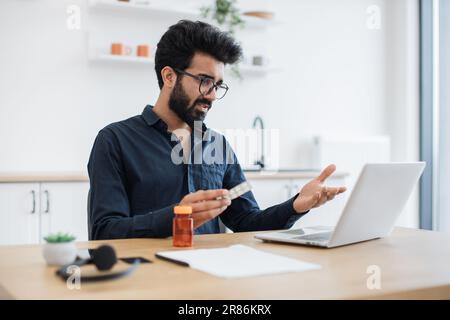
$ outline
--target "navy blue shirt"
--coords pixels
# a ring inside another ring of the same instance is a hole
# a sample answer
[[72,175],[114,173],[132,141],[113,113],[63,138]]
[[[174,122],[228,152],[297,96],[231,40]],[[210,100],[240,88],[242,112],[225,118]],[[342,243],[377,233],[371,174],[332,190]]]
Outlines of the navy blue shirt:
[[[173,207],[178,204],[186,194],[200,190],[231,188],[246,180],[235,155],[222,135],[202,125],[200,139],[196,139],[198,134],[191,134],[191,155],[189,161],[178,161],[184,157],[181,144],[174,134],[170,133],[167,126],[148,105],[141,115],[108,125],[98,133],[89,159],[88,170],[90,181],[90,189],[88,221],[89,227],[89,238],[93,240],[106,239],[152,237],[168,237],[172,235]],[[251,191],[238,198],[218,217],[209,221],[196,229],[195,234],[220,233],[219,219],[230,229],[235,232],[281,229],[291,227],[302,215],[295,212],[293,208],[294,197],[282,203],[261,211]]]

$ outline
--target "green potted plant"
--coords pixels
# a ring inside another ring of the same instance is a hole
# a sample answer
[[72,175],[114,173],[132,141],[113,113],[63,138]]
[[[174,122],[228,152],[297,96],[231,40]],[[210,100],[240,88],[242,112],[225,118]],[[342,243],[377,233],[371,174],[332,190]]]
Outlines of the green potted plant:
[[[211,6],[204,6],[200,8],[201,14],[202,17],[211,19],[217,22],[219,25],[224,27],[230,34],[234,35],[235,31],[239,28],[243,28],[245,26],[245,22],[242,18],[239,10],[236,6],[236,0],[215,0]],[[242,79],[239,69],[239,64],[231,65],[231,70],[234,76],[240,79]]]
[[239,9],[235,6],[236,0],[215,0],[213,5],[209,6],[204,6],[200,8],[201,14],[204,18],[210,18],[216,21],[220,26],[225,26],[230,33],[233,35],[238,27],[243,28],[245,25],[245,23],[241,16]]
[[43,255],[48,265],[64,265],[72,262],[76,260],[77,250],[75,244],[75,236],[65,233],[58,232],[58,233],[49,234],[48,236],[43,239],[46,241],[43,248]]

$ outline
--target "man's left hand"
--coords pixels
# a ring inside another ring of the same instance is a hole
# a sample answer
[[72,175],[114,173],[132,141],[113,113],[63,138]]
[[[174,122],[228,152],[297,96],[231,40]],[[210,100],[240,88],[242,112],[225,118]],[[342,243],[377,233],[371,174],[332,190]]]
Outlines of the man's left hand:
[[328,187],[324,185],[325,180],[336,170],[336,166],[333,164],[326,167],[317,178],[314,179],[303,186],[293,204],[294,210],[298,213],[303,213],[313,208],[319,207],[327,202],[332,200],[335,196],[346,191],[346,187]]

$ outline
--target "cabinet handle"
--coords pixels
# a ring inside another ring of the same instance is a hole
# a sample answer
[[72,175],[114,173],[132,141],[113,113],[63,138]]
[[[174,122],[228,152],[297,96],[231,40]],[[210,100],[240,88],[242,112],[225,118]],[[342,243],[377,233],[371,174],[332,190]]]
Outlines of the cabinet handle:
[[46,196],[46,208],[44,212],[47,213],[51,212],[50,211],[50,202],[49,191],[47,190],[45,190],[44,193]]
[[33,190],[31,190],[32,198],[32,207],[31,214],[35,214],[36,212],[36,192]]

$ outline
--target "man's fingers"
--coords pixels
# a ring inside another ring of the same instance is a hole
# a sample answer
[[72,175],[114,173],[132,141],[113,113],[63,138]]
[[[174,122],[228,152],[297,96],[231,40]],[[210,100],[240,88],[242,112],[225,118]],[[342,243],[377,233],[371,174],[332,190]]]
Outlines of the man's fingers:
[[197,212],[194,214],[193,215],[194,219],[205,220],[209,221],[210,220],[214,218],[224,211],[223,207],[218,207],[220,208],[216,208],[199,212]]
[[321,193],[318,193],[321,195],[314,207],[318,207],[324,204],[328,201],[330,201],[334,199],[336,195],[337,195],[346,191],[346,187],[323,187]]
[[339,188],[335,188],[331,190],[330,189],[327,195],[328,197],[332,197],[336,196],[339,192]]
[[343,186],[344,187],[339,187],[339,191],[338,192],[339,194],[344,192],[348,189],[347,188]]
[[333,195],[333,196],[338,194],[339,192],[340,187],[328,187],[327,190],[326,194],[328,197]]
[[332,165],[327,166],[321,173],[317,178],[320,182],[324,182],[336,169],[336,166],[334,164],[330,164]]
[[200,202],[191,203],[190,206],[192,207],[192,211],[195,212],[199,212],[220,208],[225,206],[226,207],[230,205],[231,204],[231,200],[227,198],[226,199],[218,200],[211,200]]
[[193,215],[194,221],[194,226],[195,228],[208,221],[215,218],[216,217],[223,212],[226,208],[227,207],[220,207],[218,208],[212,209],[204,211],[199,212],[195,212]]
[[338,190],[329,190],[327,193],[327,200],[330,200],[336,196],[338,192]]
[[183,202],[194,202],[212,200],[216,199],[218,197],[225,197],[229,195],[229,191],[225,189],[216,189],[212,190],[202,190],[186,195],[184,199],[185,201]]
[[327,202],[327,198],[328,198],[327,194],[328,194],[327,192],[323,192],[324,189],[322,189],[322,192],[318,192],[319,196],[315,205],[314,204],[314,208],[319,207],[325,203]]
[[327,192],[327,201],[329,201],[333,200],[336,195],[337,195],[338,191],[338,190],[335,192]]
[[334,196],[335,196],[346,191],[346,187],[323,187],[322,192],[328,196],[329,197],[333,195]]

